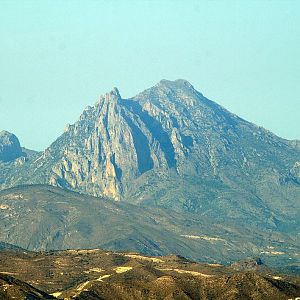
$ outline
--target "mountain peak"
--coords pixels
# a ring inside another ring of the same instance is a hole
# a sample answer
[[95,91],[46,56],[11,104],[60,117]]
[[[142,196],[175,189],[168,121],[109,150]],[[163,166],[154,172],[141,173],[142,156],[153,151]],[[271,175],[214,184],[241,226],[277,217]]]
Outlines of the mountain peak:
[[193,85],[188,81],[184,79],[177,79],[173,81],[164,79],[161,79],[157,85],[161,85],[169,87],[183,87],[190,88],[194,89]]
[[117,87],[115,87],[111,90],[110,94],[118,98],[121,98],[119,91]]
[[102,101],[101,99],[104,99],[109,102],[116,102],[116,101],[121,99],[121,97],[119,91],[115,86],[111,91],[107,93],[103,96],[100,96],[100,102]]
[[0,161],[7,162],[15,159],[23,155],[22,151],[18,138],[13,134],[7,131],[4,130],[0,132]]
[[111,91],[105,94],[105,97],[108,99],[113,99],[118,100],[116,99],[121,99],[121,97],[118,89],[116,88],[118,87],[114,87]]
[[95,104],[96,106],[100,105],[104,101],[110,103],[108,102],[113,102],[113,103],[117,102],[117,101],[122,99],[118,89],[115,86],[111,91],[106,93],[99,96],[98,100]]

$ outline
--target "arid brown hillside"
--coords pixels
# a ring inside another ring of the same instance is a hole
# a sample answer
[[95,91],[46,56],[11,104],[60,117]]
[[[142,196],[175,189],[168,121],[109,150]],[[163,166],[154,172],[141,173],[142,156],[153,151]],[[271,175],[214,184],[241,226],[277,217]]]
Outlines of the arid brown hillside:
[[[128,252],[119,253],[104,251],[100,249],[92,250],[73,250],[42,252],[38,253],[19,250],[1,250],[0,255],[0,292],[1,300],[14,299],[51,299],[50,296],[60,299],[108,299],[113,300],[118,299],[122,300],[137,299],[225,299],[253,299],[270,300],[295,298],[300,295],[300,278],[282,275],[271,271],[265,266],[260,263],[251,262],[247,264],[243,263],[244,269],[236,272],[235,267],[227,267],[217,264],[202,264],[193,262],[178,256],[150,257]],[[247,269],[247,265],[252,267]]]
[[242,227],[227,220],[223,222],[219,222],[206,216],[200,216],[186,212],[176,212],[166,208],[143,207],[119,201],[113,201],[103,198],[98,198],[69,191],[56,187],[44,185],[34,185],[30,186],[22,186],[0,191],[0,241],[15,245],[28,250],[39,251],[52,250],[101,248],[113,251],[132,251],[148,255],[162,255],[177,254],[198,261],[228,263],[250,257],[260,256],[269,264],[276,267],[288,265],[299,266],[299,235],[289,232],[272,232],[267,228],[261,228],[254,224],[249,223]]

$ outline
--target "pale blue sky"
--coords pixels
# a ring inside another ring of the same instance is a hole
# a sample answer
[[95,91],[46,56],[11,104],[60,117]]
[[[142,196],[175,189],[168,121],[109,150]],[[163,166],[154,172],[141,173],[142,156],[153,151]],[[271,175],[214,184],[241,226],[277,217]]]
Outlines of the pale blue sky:
[[0,0],[0,128],[13,132],[19,137],[22,145],[32,149],[42,150],[61,134],[66,123],[74,123],[86,105],[94,104],[99,96],[117,85],[123,97],[130,97],[155,84],[162,78],[173,80],[179,78],[187,79],[206,96],[246,119],[264,127],[283,137],[292,139],[300,137],[300,1],[132,1],[53,1]]

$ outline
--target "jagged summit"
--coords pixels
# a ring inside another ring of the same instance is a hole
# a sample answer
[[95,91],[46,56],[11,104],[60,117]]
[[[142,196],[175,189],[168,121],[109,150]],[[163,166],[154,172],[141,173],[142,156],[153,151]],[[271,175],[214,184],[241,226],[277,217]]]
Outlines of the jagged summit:
[[[138,95],[129,99],[130,100],[135,100],[140,95],[142,95],[148,92],[152,93],[155,91],[158,93],[165,92],[167,93],[171,91],[179,91],[189,93],[196,93],[200,96],[203,96],[200,92],[196,91],[191,83],[184,79],[178,79],[173,81],[165,79],[162,79],[154,86],[148,89],[147,89]],[[124,100],[128,100],[126,99],[122,99],[122,98],[119,91],[117,87],[115,87],[109,92],[105,93],[105,94],[100,96],[98,101],[96,102],[96,106],[102,103],[103,101],[104,100],[109,101]],[[149,99],[150,101],[156,99]]]
[[163,79],[153,87],[149,89],[162,89],[166,91],[167,92],[173,92],[177,91],[177,92],[181,91],[181,93],[185,93],[193,95],[203,96],[200,92],[196,91],[193,85],[188,81],[184,79],[178,79],[173,81],[169,80]]
[[117,87],[114,87],[110,92],[106,94],[107,97],[112,98],[121,99],[121,97],[119,91]]
[[119,91],[117,87],[114,87],[111,92],[111,94],[115,95],[116,97],[121,98]]
[[[121,96],[118,89],[115,87],[109,92],[105,93],[105,94],[100,96],[97,102],[95,103],[94,107],[97,111],[97,107],[102,107],[104,103],[108,103],[110,102],[114,103],[118,101],[122,100]],[[89,106],[88,107],[90,111],[93,108]]]

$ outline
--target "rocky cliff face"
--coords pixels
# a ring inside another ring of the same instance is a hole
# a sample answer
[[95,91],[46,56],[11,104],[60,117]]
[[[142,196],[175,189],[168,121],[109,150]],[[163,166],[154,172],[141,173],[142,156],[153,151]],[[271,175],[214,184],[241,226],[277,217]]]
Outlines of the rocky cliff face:
[[39,157],[28,164],[24,173],[24,166],[18,171],[19,175],[2,183],[2,188],[21,183],[47,183],[98,196],[106,196],[114,199],[150,205],[160,205],[176,209],[220,216],[220,212],[228,211],[230,217],[236,218],[250,211],[255,218],[268,220],[269,224],[274,224],[278,221],[271,212],[273,208],[285,214],[295,214],[296,199],[300,195],[299,172],[300,153],[298,144],[280,138],[266,130],[242,119],[206,98],[185,80],[168,81],[164,79],[155,86],[130,99],[122,99],[117,89],[99,98],[95,105],[86,108],[76,123],[67,126],[64,133]]

